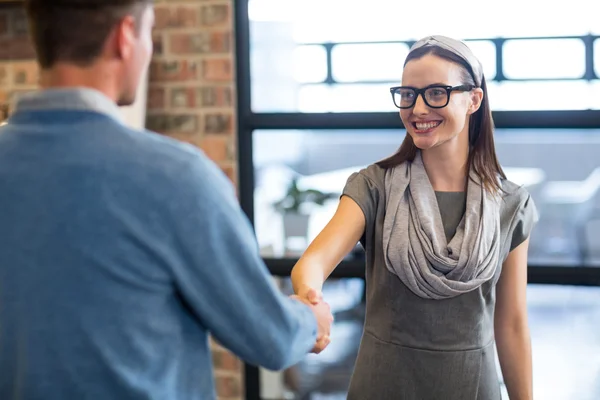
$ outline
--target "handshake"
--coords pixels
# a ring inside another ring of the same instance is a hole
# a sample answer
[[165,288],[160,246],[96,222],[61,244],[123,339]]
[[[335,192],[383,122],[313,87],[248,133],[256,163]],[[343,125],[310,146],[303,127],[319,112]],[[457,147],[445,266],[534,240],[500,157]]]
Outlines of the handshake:
[[333,316],[331,312],[329,304],[324,301],[321,293],[311,288],[301,288],[298,292],[298,294],[289,296],[309,306],[313,312],[317,321],[318,329],[317,340],[312,350],[313,353],[318,354],[324,350],[330,344],[330,335],[331,325],[333,321]]

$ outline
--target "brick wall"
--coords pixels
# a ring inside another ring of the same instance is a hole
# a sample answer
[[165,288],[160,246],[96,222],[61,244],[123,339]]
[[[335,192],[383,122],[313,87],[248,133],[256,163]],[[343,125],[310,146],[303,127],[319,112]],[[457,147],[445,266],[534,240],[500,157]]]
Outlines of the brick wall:
[[24,13],[17,7],[3,6],[0,10],[0,103],[6,104],[14,93],[34,89],[36,88],[38,73],[38,67],[34,60],[34,52],[27,36],[27,25]]
[[[232,180],[236,181],[235,102],[234,85],[233,0],[156,0],[155,54],[150,68],[149,83],[147,128],[195,145],[204,150],[207,155],[215,161]],[[18,6],[1,6],[0,11],[0,104],[8,101],[14,93],[36,88],[38,70],[34,58],[34,54],[27,37],[27,26],[24,14]],[[243,398],[242,363],[216,343],[212,342],[217,388],[220,400],[234,400]]]
[[235,181],[235,134],[233,32],[233,0],[158,0],[156,6],[155,55],[151,67],[147,126],[151,129],[199,146]]

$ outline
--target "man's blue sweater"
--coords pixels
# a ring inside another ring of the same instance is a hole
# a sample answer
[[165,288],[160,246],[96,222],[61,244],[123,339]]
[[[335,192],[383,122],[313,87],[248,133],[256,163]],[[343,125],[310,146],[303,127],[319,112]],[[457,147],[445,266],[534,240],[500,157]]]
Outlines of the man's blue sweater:
[[208,335],[212,334],[217,340],[247,362],[279,370],[299,361],[316,342],[316,321],[308,307],[279,293],[260,257],[253,231],[239,207],[232,185],[218,168],[197,149],[154,133],[130,129],[119,120],[119,109],[101,93],[88,89],[44,90],[23,96],[8,124],[0,129],[0,399],[54,400],[215,399]]

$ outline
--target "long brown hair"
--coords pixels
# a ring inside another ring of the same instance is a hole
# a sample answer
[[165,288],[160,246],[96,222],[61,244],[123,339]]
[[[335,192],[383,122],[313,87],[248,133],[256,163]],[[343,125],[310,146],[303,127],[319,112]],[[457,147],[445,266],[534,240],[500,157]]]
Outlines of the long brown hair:
[[[498,161],[495,149],[494,138],[494,125],[490,108],[485,77],[483,77],[480,87],[484,94],[482,102],[478,110],[469,117],[469,140],[470,150],[467,165],[467,171],[473,170],[479,177],[484,188],[493,194],[502,189],[498,177],[507,179]],[[463,71],[462,78],[464,84],[476,86],[472,69],[469,64],[460,57],[452,52],[436,46],[429,46],[416,49],[407,56],[404,66],[410,61],[431,54],[455,63],[461,66]],[[412,137],[407,133],[405,138],[397,152],[391,156],[375,164],[385,169],[392,168],[405,162],[414,160],[418,149],[414,143]]]

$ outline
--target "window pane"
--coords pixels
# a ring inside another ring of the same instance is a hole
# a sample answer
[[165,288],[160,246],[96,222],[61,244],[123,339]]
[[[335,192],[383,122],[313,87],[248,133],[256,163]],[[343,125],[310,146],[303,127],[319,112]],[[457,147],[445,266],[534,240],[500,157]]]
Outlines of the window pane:
[[598,381],[600,369],[600,332],[597,328],[600,321],[600,287],[571,287],[548,285],[529,285],[527,295],[528,310],[532,344],[533,364],[534,399],[572,399],[591,400],[600,398],[600,386]]
[[491,106],[494,111],[505,110],[571,110],[600,109],[600,102],[597,95],[598,81],[593,82],[581,81],[520,81],[516,82],[506,81],[501,83],[491,82],[488,86],[489,98]]
[[[529,285],[527,291],[527,304],[532,346],[534,399],[565,399],[594,400],[600,398],[600,387],[597,382],[600,369],[600,296],[600,287],[576,287],[549,285]],[[346,399],[351,376],[356,361],[365,319],[365,303],[362,297],[364,282],[358,279],[329,279],[323,289],[325,300],[330,303],[334,319],[331,334],[331,344],[319,355],[309,354],[303,361],[283,372],[272,372],[261,369],[261,399],[282,399],[287,398],[341,400]],[[283,293],[288,295],[293,293],[289,279],[278,279],[276,279]],[[503,383],[501,368],[496,362],[504,400],[509,400]]]
[[325,80],[327,76],[327,57],[325,48],[322,46],[313,45],[311,46],[299,46],[294,50],[293,65],[293,74],[294,78],[297,82],[304,83],[321,82]]
[[[387,54],[381,49],[402,46],[398,41],[413,40],[437,32],[463,39],[480,39],[500,37],[584,35],[597,28],[591,3],[586,0],[573,0],[568,8],[549,7],[540,15],[538,4],[512,0],[493,10],[494,16],[476,24],[455,23],[465,18],[464,9],[477,9],[481,5],[475,0],[460,0],[453,2],[435,0],[427,4],[445,17],[436,20],[435,32],[418,18],[410,17],[422,14],[422,4],[415,2],[399,2],[395,0],[375,0],[365,7],[364,2],[335,0],[249,0],[252,95],[252,109],[257,112],[299,112],[306,110],[302,83],[315,83],[326,74],[326,64],[320,51],[311,47],[310,54],[302,53],[298,55],[297,47],[302,44],[345,43],[350,47],[338,47],[333,56],[332,75],[343,82],[390,81],[397,85],[402,69],[403,51],[392,51]],[[569,77],[583,75],[584,59],[582,43],[561,41],[546,45],[542,41],[523,49],[516,48],[506,56],[506,74],[536,78],[552,76]],[[481,60],[488,80],[495,76],[495,50],[490,42],[479,40],[471,46]],[[355,107],[325,106],[321,109],[311,106],[313,112],[329,112],[333,109],[344,111],[351,110],[359,112],[368,110]],[[355,98],[361,97],[361,89],[354,85],[358,92],[350,95]],[[520,110],[509,104],[507,109]],[[557,48],[562,56],[555,56]]]
[[[254,202],[255,227],[262,255],[267,258],[298,257],[331,218],[338,204],[338,198],[350,174],[365,166],[392,154],[398,147],[404,135],[404,131],[392,130],[323,131],[300,130],[296,131],[256,131],[253,135],[256,184]],[[498,156],[510,179],[528,189],[536,203],[540,214],[540,222],[530,242],[530,259],[533,264],[556,265],[579,265],[583,256],[584,264],[600,266],[600,164],[597,159],[600,152],[600,130],[498,130],[495,138]],[[298,184],[301,189],[315,189],[332,195],[322,206],[311,203],[302,203],[298,213],[273,206],[284,199],[293,177],[299,177]],[[557,160],[577,160],[577,162],[557,162]]]
[[407,45],[398,43],[399,44],[356,44],[336,45],[332,51],[333,76],[334,80],[342,82],[373,81],[394,81],[400,83],[402,76],[403,64],[409,49]]
[[591,90],[592,94],[591,96],[592,100],[591,107],[593,109],[600,109],[600,80],[597,80],[591,83]]
[[493,79],[496,75],[496,48],[493,42],[484,40],[482,41],[468,41],[468,45],[473,52],[479,60],[481,62],[486,80],[487,81]]
[[585,46],[582,40],[575,39],[554,39],[550,40],[514,40],[505,42],[503,51],[504,61],[504,72],[507,78],[516,79],[557,78],[582,78],[585,72]]
[[336,85],[306,85],[300,88],[298,110],[301,112],[358,112],[381,111],[397,111],[393,103],[389,88],[397,84],[397,82],[392,82],[388,84],[358,84],[354,85],[350,84]]
[[493,18],[486,18],[474,23],[456,23],[465,19],[465,10],[477,9],[481,4],[475,0],[459,0],[452,2],[441,0],[430,0],[427,5],[445,18],[435,21],[435,28],[430,24],[423,24],[416,16],[423,14],[422,4],[418,2],[399,2],[395,0],[373,0],[367,8],[362,0],[249,0],[250,17],[255,21],[286,21],[294,25],[295,37],[300,42],[340,41],[345,42],[380,41],[413,39],[439,32],[455,37],[472,38],[502,37],[506,36],[519,37],[535,37],[577,35],[583,35],[598,29],[595,17],[599,8],[588,0],[571,0],[568,8],[548,7],[540,14],[539,4],[517,0],[506,0],[499,6],[493,7]]

